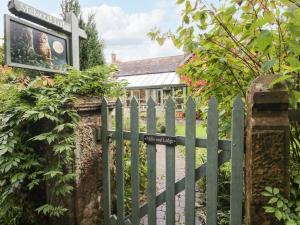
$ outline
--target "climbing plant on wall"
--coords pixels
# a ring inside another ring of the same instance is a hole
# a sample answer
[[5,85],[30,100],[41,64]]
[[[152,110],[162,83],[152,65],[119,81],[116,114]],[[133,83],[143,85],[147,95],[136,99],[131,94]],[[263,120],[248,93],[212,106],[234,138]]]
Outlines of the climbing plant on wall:
[[71,184],[75,176],[70,169],[73,161],[74,137],[74,130],[79,118],[72,105],[79,95],[92,96],[112,96],[119,95],[123,89],[123,84],[115,81],[112,76],[116,69],[110,66],[101,66],[82,72],[74,70],[66,75],[57,75],[53,78],[45,76],[32,78],[24,71],[17,72],[9,68],[0,68],[1,75],[0,84],[0,186],[0,224],[17,224],[23,225],[38,224],[48,217],[59,217],[66,212],[64,197],[70,194],[73,188]]

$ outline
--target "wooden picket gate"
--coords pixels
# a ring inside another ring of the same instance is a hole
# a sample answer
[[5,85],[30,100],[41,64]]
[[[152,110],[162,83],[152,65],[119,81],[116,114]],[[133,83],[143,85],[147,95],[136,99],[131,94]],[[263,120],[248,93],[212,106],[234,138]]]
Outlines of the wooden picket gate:
[[[101,138],[103,153],[103,187],[104,225],[125,224],[140,225],[140,219],[147,215],[149,225],[156,225],[156,208],[166,202],[166,225],[175,225],[175,196],[185,190],[185,225],[195,225],[195,183],[202,177],[206,176],[207,189],[206,194],[207,216],[206,225],[217,225],[217,195],[218,167],[231,159],[231,163],[230,214],[230,225],[242,225],[243,191],[243,170],[244,148],[244,104],[239,96],[234,100],[232,115],[232,140],[220,140],[218,136],[218,104],[214,97],[209,102],[207,129],[207,139],[196,138],[195,103],[191,97],[187,100],[186,109],[186,129],[185,136],[175,136],[175,104],[171,97],[167,100],[165,113],[166,119],[166,134],[156,134],[156,114],[155,103],[151,97],[147,104],[147,133],[139,133],[139,112],[138,103],[135,98],[132,99],[130,108],[130,131],[123,131],[123,110],[122,103],[119,98],[116,103],[116,131],[109,130],[108,105],[107,101],[103,99],[101,114],[102,119]],[[124,157],[123,140],[131,140],[131,177],[132,199],[132,211],[131,215],[126,215],[124,204]],[[148,202],[140,207],[139,198],[139,141],[147,142],[147,177],[148,181],[147,196]],[[166,190],[156,196],[156,143],[166,144]],[[116,143],[116,171],[117,215],[111,215],[111,196],[109,160],[110,156],[109,148],[110,138],[115,139]],[[184,145],[186,150],[186,159],[185,178],[175,182],[175,145]],[[207,162],[195,169],[195,147],[207,148]]]

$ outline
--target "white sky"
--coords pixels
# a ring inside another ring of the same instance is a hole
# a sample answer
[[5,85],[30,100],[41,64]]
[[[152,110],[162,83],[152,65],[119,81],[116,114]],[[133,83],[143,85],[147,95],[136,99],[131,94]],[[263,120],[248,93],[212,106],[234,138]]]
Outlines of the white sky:
[[[176,49],[169,40],[163,46],[159,46],[156,42],[150,40],[147,34],[152,28],[157,27],[166,32],[168,29],[175,30],[180,23],[180,8],[176,4],[176,0],[89,0],[79,0],[85,16],[90,12],[95,12],[96,16],[97,28],[101,37],[105,43],[105,55],[107,62],[111,62],[111,52],[116,53],[119,60],[124,61],[153,57],[168,56],[182,54],[181,50]],[[50,14],[58,16],[60,13],[60,0],[49,0],[45,1],[37,0],[22,0],[22,1]],[[0,0],[0,38],[3,37],[3,14],[8,13],[7,6],[7,0]],[[220,0],[205,0],[208,2],[212,2],[216,4]]]

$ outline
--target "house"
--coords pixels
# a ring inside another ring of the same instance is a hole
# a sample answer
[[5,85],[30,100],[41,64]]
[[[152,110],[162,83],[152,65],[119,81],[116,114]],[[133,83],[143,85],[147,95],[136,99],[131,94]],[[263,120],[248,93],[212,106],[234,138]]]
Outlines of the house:
[[187,57],[184,55],[154,58],[139,60],[123,62],[117,60],[117,55],[112,53],[112,63],[117,65],[119,69],[119,73],[117,74],[117,78],[120,82],[122,80],[128,82],[126,100],[128,106],[129,106],[130,100],[133,96],[138,100],[141,110],[146,109],[146,101],[151,95],[159,107],[163,107],[169,96],[172,96],[176,104],[176,110],[183,110],[187,89],[185,84],[181,80],[179,76],[176,72],[177,67],[183,64]]

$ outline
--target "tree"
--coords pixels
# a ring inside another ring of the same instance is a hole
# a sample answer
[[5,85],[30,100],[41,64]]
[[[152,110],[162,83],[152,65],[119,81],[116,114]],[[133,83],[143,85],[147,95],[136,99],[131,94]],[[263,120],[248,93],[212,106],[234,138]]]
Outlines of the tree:
[[68,11],[69,12],[73,11],[76,16],[80,19],[81,19],[81,8],[78,0],[63,0],[61,3],[61,15],[64,20],[66,19],[66,15]]
[[98,36],[98,32],[96,26],[95,18],[95,14],[89,14],[87,23],[84,27],[85,32],[86,30],[87,36],[88,37],[86,40],[82,41],[81,48],[80,56],[81,66],[82,69],[86,69],[97,65],[101,65],[105,63],[104,60],[103,49],[104,45],[102,40],[100,40]]
[[[276,74],[281,75],[280,81],[290,81],[291,106],[295,106],[299,98],[297,83],[291,80],[299,78],[300,70],[299,56],[300,52],[299,44],[300,30],[300,5],[293,0],[229,0],[219,8],[209,5],[204,1],[177,0],[177,4],[183,5],[182,16],[182,23],[175,33],[170,32],[162,33],[156,29],[148,34],[151,38],[162,44],[166,38],[171,38],[175,46],[187,48],[193,55],[190,61],[178,70],[192,90],[191,94],[202,97],[203,103],[199,107],[206,105],[206,100],[212,95],[216,96],[221,106],[222,121],[229,121],[231,104],[235,95],[240,94],[245,97],[247,89],[251,81],[260,75],[269,74]],[[230,128],[228,123],[222,123],[224,129]],[[198,85],[199,80],[203,81],[203,85]]]
[[87,23],[84,21],[82,17],[81,7],[78,0],[63,0],[61,4],[61,16],[65,19],[67,13],[73,11],[79,20],[79,27],[87,32],[87,39],[80,41],[80,69],[83,70],[99,65],[103,65],[105,63],[103,51],[104,46],[103,42],[99,37],[96,25],[95,14],[89,14]]
[[[205,111],[204,107],[207,101],[212,95],[216,96],[220,103],[220,125],[225,131],[230,129],[230,113],[233,97],[240,93],[245,97],[248,86],[256,77],[271,74],[280,76],[272,85],[278,82],[284,82],[288,85],[290,97],[290,107],[296,107],[300,100],[300,88],[299,84],[300,72],[300,5],[297,0],[228,0],[219,8],[207,4],[207,0],[177,0],[177,4],[182,5],[182,23],[175,33],[170,32],[162,33],[157,29],[150,32],[149,36],[161,44],[168,38],[172,39],[175,46],[187,49],[192,53],[192,57],[186,64],[179,68],[178,72],[190,88],[193,96],[202,98],[198,107]],[[298,144],[291,151],[292,160],[291,167],[292,175],[291,180],[292,186],[289,200],[283,199],[277,191],[265,192],[265,196],[271,197],[265,212],[273,214],[287,225],[299,224],[300,219],[299,210],[300,194],[299,190],[300,164],[300,150]],[[299,124],[297,129],[291,129],[291,135],[295,143],[300,143],[298,130]],[[280,205],[282,200],[284,204]]]

